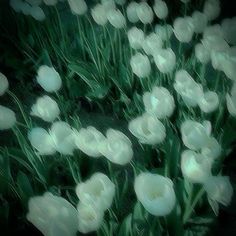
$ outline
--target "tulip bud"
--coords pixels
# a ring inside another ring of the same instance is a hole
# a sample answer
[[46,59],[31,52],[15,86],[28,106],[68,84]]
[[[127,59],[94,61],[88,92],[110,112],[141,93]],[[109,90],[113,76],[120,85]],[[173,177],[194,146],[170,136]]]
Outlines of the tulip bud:
[[219,104],[219,99],[217,93],[216,93],[212,91],[207,91],[209,92],[204,93],[203,97],[200,98],[198,102],[198,104],[201,110],[206,113],[210,113],[214,111],[218,108]]
[[37,81],[44,90],[48,92],[55,92],[59,90],[61,88],[62,82],[59,74],[53,67],[49,67],[45,65],[41,66],[40,66],[37,73]]
[[208,49],[206,48],[205,47],[203,44],[199,43],[195,45],[195,55],[198,60],[203,64],[207,64],[210,60],[211,59],[211,55]]
[[45,95],[37,99],[36,104],[35,104],[32,106],[30,115],[35,116],[36,116],[47,122],[52,122],[59,116],[60,112],[59,108],[55,100],[51,99],[49,96]]
[[135,55],[131,57],[130,63],[133,73],[137,75],[137,76],[141,78],[146,77],[150,74],[151,70],[151,67],[150,62],[147,56],[140,53],[136,53]]
[[220,155],[221,154],[221,150],[222,150],[221,146],[218,142],[214,137],[211,137],[206,144],[201,150],[201,153],[203,156],[213,160],[217,159]]
[[206,0],[204,5],[203,10],[204,14],[206,15],[208,20],[210,21],[215,19],[219,16],[220,12],[220,4],[219,0]]
[[175,54],[171,48],[166,48],[168,49],[161,49],[156,51],[154,55],[154,60],[157,67],[161,73],[170,73],[174,70],[176,63],[176,58]]
[[34,19],[38,21],[42,21],[45,20],[46,17],[44,11],[38,6],[32,6],[31,11],[30,9],[30,14]]
[[227,92],[226,96],[226,100],[227,106],[229,112],[232,116],[236,117],[236,95],[232,95],[230,96]]
[[137,197],[147,211],[151,214],[157,216],[163,216],[167,215],[171,212],[175,205],[176,201],[175,193],[173,187],[173,183],[170,179],[157,174],[146,173],[142,173],[136,177],[134,185],[134,189]]
[[85,129],[83,128],[78,131],[80,132],[76,132],[75,137],[75,144],[81,151],[85,153],[89,156],[93,157],[97,157],[101,156],[101,153],[99,151],[99,145],[105,138],[103,134],[93,127],[90,126]]
[[115,193],[115,186],[107,176],[99,172],[98,172],[94,174],[88,180],[82,183],[79,183],[76,188],[76,193],[78,197],[80,200],[80,202],[86,205],[91,205],[97,207],[98,207],[103,211],[104,211],[111,207],[112,203]]
[[82,15],[86,13],[87,11],[87,5],[85,1],[83,0],[68,0],[68,3],[73,14],[78,15]]
[[137,13],[139,20],[144,24],[148,24],[149,22],[149,24],[153,21],[153,17],[154,17],[152,9],[148,4],[149,3],[143,2],[141,2],[137,7]]
[[98,4],[91,10],[91,14],[95,22],[100,25],[104,25],[106,24],[108,20],[107,17],[107,13],[105,8],[102,4]]
[[165,19],[168,15],[168,9],[167,5],[164,1],[160,0],[156,0],[154,5],[153,8],[154,11],[156,15],[159,19]]
[[10,109],[4,106],[0,105],[0,130],[6,130],[11,128],[15,125],[16,121],[16,117],[14,112]]
[[55,6],[57,4],[58,0],[43,0],[46,5],[51,6]]
[[142,47],[146,54],[148,55],[152,55],[162,48],[163,43],[161,39],[159,38],[157,34],[153,33],[152,33],[148,35],[143,42]]
[[140,29],[139,29],[136,27],[132,27],[128,32],[128,37],[129,43],[131,47],[131,48],[136,49],[140,49],[142,46],[144,39],[144,32]]
[[109,10],[107,17],[109,22],[116,28],[120,29],[121,28],[125,27],[126,23],[126,19],[125,18],[121,12],[120,10],[116,9],[111,9],[113,10]]
[[192,15],[192,17],[193,29],[195,33],[202,33],[206,27],[207,25],[207,18],[205,14],[199,11],[194,11]]
[[0,96],[2,96],[6,91],[7,89],[8,91],[9,84],[6,76],[0,72]]
[[234,17],[230,19],[228,18],[223,20],[221,24],[224,38],[227,42],[231,44],[236,45],[236,17]]
[[132,144],[128,137],[126,136],[122,133],[116,130],[112,129],[108,129],[106,135],[107,139],[100,143],[100,150],[101,154],[107,158],[107,159],[116,164],[123,165],[129,163],[133,156]]
[[155,31],[157,35],[158,35],[160,39],[164,41],[168,41],[171,37],[173,33],[173,29],[171,25],[167,24],[165,25],[161,25],[157,24],[155,27]]
[[132,2],[134,1],[130,2],[128,6],[127,7],[126,11],[128,20],[132,23],[137,23],[139,20],[139,18],[137,14],[137,9],[139,5],[137,2]]
[[143,101],[145,108],[146,112],[155,116],[160,119],[163,119],[171,116],[173,113],[175,106],[174,98],[173,97],[167,89],[163,87],[154,87],[152,90],[152,92],[145,92],[143,96]]

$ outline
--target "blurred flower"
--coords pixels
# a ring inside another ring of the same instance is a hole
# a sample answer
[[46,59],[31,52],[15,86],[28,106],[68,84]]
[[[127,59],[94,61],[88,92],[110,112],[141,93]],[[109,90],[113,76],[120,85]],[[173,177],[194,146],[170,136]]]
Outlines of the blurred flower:
[[42,21],[45,20],[46,17],[44,11],[38,6],[32,6],[31,11],[30,9],[30,14],[34,19],[38,21]]
[[218,0],[206,0],[204,4],[203,11],[209,21],[214,20],[219,16],[220,12],[220,1]]
[[91,14],[95,22],[100,25],[104,25],[106,24],[108,20],[107,17],[107,13],[105,8],[102,4],[98,4],[91,10]]
[[148,23],[150,24],[153,20],[154,15],[152,9],[148,4],[147,2],[140,2],[136,8],[137,14],[140,21],[144,24],[148,24]]
[[160,37],[155,33],[152,33],[148,35],[143,42],[142,47],[146,54],[148,55],[152,55],[161,49],[163,45],[163,43]]
[[206,27],[207,25],[207,18],[205,14],[199,11],[194,11],[192,15],[192,17],[193,29],[195,33],[202,33]]
[[116,28],[120,29],[121,28],[125,27],[126,23],[126,19],[125,18],[121,12],[120,10],[116,9],[111,9],[110,11],[109,9],[107,16],[108,20],[112,26],[113,25]]
[[210,113],[214,111],[218,108],[219,104],[219,99],[217,93],[212,91],[207,91],[209,92],[205,92],[202,97],[198,100],[198,104],[201,110],[206,113]]
[[49,6],[53,6],[57,4],[58,0],[43,0],[44,3]]
[[225,74],[228,78],[234,81],[236,81],[236,50],[236,46],[228,48],[228,49],[225,54],[224,53],[221,61],[220,59],[221,67],[220,69],[225,73]]
[[49,192],[45,192],[43,196],[38,196],[30,198],[28,205],[29,211],[27,215],[27,220],[31,222],[45,236],[75,236],[78,228],[78,215],[77,211],[68,201],[61,197],[55,196]]
[[173,113],[175,106],[174,98],[173,97],[167,89],[163,87],[154,87],[151,92],[145,92],[143,96],[143,100],[146,112],[155,116],[160,119],[166,118],[171,116]]
[[160,72],[165,73],[170,73],[174,70],[176,63],[176,58],[175,54],[171,48],[166,48],[168,49],[160,49],[155,52],[153,56],[154,56],[154,60],[156,65]]
[[227,18],[222,21],[221,26],[223,33],[224,39],[229,43],[235,46],[236,44],[236,17],[232,17],[234,18]]
[[54,144],[55,149],[62,154],[67,155],[73,155],[73,150],[76,148],[75,143],[75,138],[74,133],[70,126],[66,122],[60,121],[58,121],[53,123],[49,132]]
[[154,145],[158,144],[164,141],[164,140],[166,136],[166,131],[165,127],[156,117],[146,113],[134,119],[129,122],[129,127],[128,125],[129,130],[134,136],[138,138],[140,143]]
[[128,20],[132,23],[137,23],[139,20],[139,18],[137,14],[137,9],[139,5],[137,2],[131,1],[133,2],[130,2],[126,9],[127,16]]
[[30,115],[35,116],[36,116],[47,122],[52,122],[59,116],[60,112],[59,108],[55,100],[46,95],[43,96],[37,99],[36,104],[35,104],[32,106]]
[[21,0],[10,0],[10,6],[15,10],[13,11],[20,12],[21,12],[22,8],[23,1]]
[[55,153],[56,153],[56,151],[54,147],[53,141],[51,137],[48,132],[45,129],[38,127],[31,129],[29,133],[28,134],[28,138],[32,146],[37,150],[39,155],[51,155]]
[[137,75],[137,76],[141,78],[146,77],[150,74],[151,70],[151,67],[150,62],[147,56],[142,54],[138,52],[139,53],[137,53],[131,57],[130,63],[133,73]]
[[163,216],[167,215],[171,212],[175,205],[176,201],[175,193],[173,187],[173,183],[170,179],[157,174],[154,174],[146,172],[147,173],[142,173],[137,176],[135,180],[134,187],[135,192],[138,199],[149,213],[156,216]]
[[208,121],[204,121],[202,124],[198,122],[191,120],[185,120],[181,125],[181,129],[182,140],[185,146],[188,147],[188,148],[196,151],[202,148],[208,143],[211,131],[211,123]]
[[236,87],[235,84],[236,86],[236,82],[234,82],[234,87],[233,85],[230,95],[228,92],[226,95],[226,99],[227,107],[229,112],[232,116],[236,117],[236,93],[233,88]]
[[11,128],[15,125],[16,121],[16,117],[14,112],[10,109],[4,106],[0,105],[0,130],[6,130]]
[[204,183],[204,182],[211,174],[211,169],[212,161],[203,155],[195,152],[191,150],[186,150],[182,152],[181,157],[181,170],[183,175],[189,182],[194,183]]
[[168,15],[168,9],[167,5],[164,1],[160,0],[155,0],[155,5],[154,3],[153,9],[156,15],[159,19],[165,19]]
[[124,5],[126,2],[126,0],[115,0],[115,3],[119,5]]
[[124,165],[128,163],[129,163],[133,156],[132,144],[128,137],[121,132],[113,129],[108,129],[106,133],[106,137],[107,137],[105,140],[101,142],[100,147],[100,151],[102,155],[112,162],[120,165]]
[[75,134],[75,144],[81,151],[85,153],[89,156],[93,157],[97,157],[101,156],[101,153],[99,151],[99,143],[105,139],[104,135],[95,128],[90,126],[89,127],[80,129],[78,133],[77,131]]
[[207,64],[210,61],[211,57],[210,51],[206,48],[205,47],[202,43],[197,43],[195,46],[195,55],[198,60],[199,61],[203,64]]
[[0,72],[0,96],[2,96],[6,91],[7,89],[8,91],[9,84],[7,78],[4,74]]
[[155,31],[157,35],[162,39],[160,40],[167,41],[171,38],[171,37],[173,33],[173,29],[171,25],[167,24],[163,25],[157,24],[155,27]]
[[42,0],[26,0],[26,2],[27,2],[32,6],[39,6],[42,2]]
[[85,1],[83,0],[68,0],[68,3],[73,14],[78,15],[82,15],[86,13],[87,11],[87,5]]
[[106,11],[108,12],[108,11],[116,8],[115,1],[113,0],[101,0],[101,4],[105,7]]
[[139,49],[143,47],[142,46],[144,39],[144,32],[140,29],[139,29],[136,27],[132,27],[128,32],[128,37],[129,43],[131,48],[135,49]]
[[205,146],[201,149],[201,153],[203,156],[213,160],[213,161],[219,157],[221,153],[222,147],[221,149],[221,145],[218,142],[214,137],[210,137],[208,141]]
[[22,6],[21,7],[21,12],[25,15],[31,15],[31,12],[32,6],[26,2],[23,2]]
[[101,226],[103,222],[104,212],[101,210],[92,205],[86,205],[80,202],[77,207],[78,213],[78,231],[84,234],[94,231],[97,231]]
[[103,211],[104,211],[111,207],[112,202],[115,194],[115,186],[107,176],[102,173],[98,172],[94,174],[88,180],[82,183],[79,183],[76,187],[76,193],[81,203],[85,204],[86,205],[91,205],[97,207],[98,207]]
[[54,92],[58,91],[61,87],[62,83],[59,73],[52,67],[49,67],[45,65],[41,66],[40,66],[37,72],[37,81],[44,90],[48,92]]

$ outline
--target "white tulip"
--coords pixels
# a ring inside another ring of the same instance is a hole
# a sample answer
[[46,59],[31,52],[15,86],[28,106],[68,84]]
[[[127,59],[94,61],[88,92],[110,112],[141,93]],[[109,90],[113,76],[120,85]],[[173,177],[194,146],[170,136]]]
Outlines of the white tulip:
[[23,1],[21,0],[10,0],[10,5],[14,10],[16,12],[21,12],[22,7],[23,3]]
[[86,205],[80,202],[77,207],[78,213],[78,231],[84,234],[94,231],[97,231],[101,226],[103,222],[104,212],[101,210],[92,205]]
[[32,146],[37,150],[39,155],[51,155],[57,152],[55,150],[53,141],[51,137],[48,132],[45,129],[38,127],[34,128],[28,133],[28,138]]
[[8,90],[9,84],[6,76],[0,72],[0,96],[1,96]]
[[192,15],[192,17],[193,29],[195,33],[202,33],[206,27],[207,25],[207,18],[205,14],[199,11],[194,11]]
[[118,29],[123,28],[126,26],[126,20],[124,16],[123,15],[120,10],[116,9],[111,9],[110,11],[109,9],[107,16],[108,20],[112,26],[113,24],[113,26]]
[[31,12],[32,6],[26,2],[24,2],[21,7],[21,12],[25,15],[31,15]]
[[166,136],[166,131],[165,127],[156,117],[146,113],[145,114],[130,121],[129,126],[128,125],[129,130],[134,136],[138,138],[140,143],[152,145],[155,145],[163,142]]
[[44,12],[42,8],[38,6],[32,6],[31,11],[30,9],[30,14],[34,19],[38,21],[42,21],[45,20],[46,17]]
[[55,6],[57,4],[58,0],[43,0],[44,3],[49,6]]
[[220,36],[218,35],[212,35],[210,36],[204,37],[201,41],[205,48],[211,52],[214,51],[223,51],[223,52],[227,50],[229,47],[228,43]]
[[132,23],[137,23],[139,20],[139,18],[137,14],[137,9],[139,5],[137,2],[132,2],[134,1],[130,2],[126,9],[127,16],[128,20]]
[[210,113],[214,111],[218,108],[219,104],[219,98],[216,92],[211,91],[207,91],[209,92],[204,93],[203,97],[200,98],[198,102],[198,104],[201,110],[206,113]]
[[230,79],[234,81],[236,81],[236,51],[236,47],[234,46],[229,48],[224,55],[224,59],[222,61],[222,69],[226,76]]
[[126,0],[115,0],[115,3],[119,5],[124,5],[126,2]]
[[168,41],[171,37],[173,33],[173,29],[171,25],[167,24],[163,25],[157,24],[155,27],[155,31],[158,36],[164,41]]
[[14,111],[13,111],[10,109],[4,106],[0,105],[0,130],[6,130],[11,128],[15,125],[16,121],[16,117]]
[[106,137],[107,137],[100,145],[100,151],[102,155],[115,164],[124,165],[130,162],[133,157],[132,143],[131,142],[128,137],[121,132],[113,129],[108,129],[106,133]]
[[107,17],[107,13],[105,8],[102,4],[98,4],[91,10],[91,14],[95,22],[100,25],[104,25],[106,24],[108,20]]
[[221,24],[224,38],[227,42],[234,45],[235,47],[236,43],[236,17],[234,17],[229,19],[229,18],[223,20]]
[[223,30],[221,26],[222,25],[216,24],[212,25],[210,25],[205,28],[203,34],[203,38],[211,37],[213,36],[217,36],[223,38],[224,35]]
[[231,95],[227,93],[226,96],[226,100],[227,108],[229,112],[232,116],[236,117],[236,95]]
[[143,101],[145,108],[146,112],[155,116],[160,119],[166,118],[171,116],[173,113],[175,106],[174,98],[173,97],[167,89],[163,87],[154,87],[151,92],[145,92],[143,96]]
[[27,215],[27,220],[37,227],[41,232],[44,236],[75,236],[78,228],[78,214],[76,208],[73,207],[73,205],[63,198],[54,195],[49,192],[45,192],[43,196],[38,196],[30,198],[28,205],[29,211]]
[[147,211],[151,214],[157,216],[163,216],[167,215],[171,212],[174,207],[176,202],[176,198],[175,193],[173,187],[173,183],[170,179],[157,174],[146,173],[142,173],[136,177],[134,185],[134,189],[137,197]]
[[105,7],[106,11],[108,11],[116,8],[115,1],[113,0],[101,0],[101,4]]
[[146,54],[148,55],[152,55],[161,49],[163,45],[163,43],[160,37],[155,33],[152,33],[148,35],[143,42],[142,47]]
[[183,175],[189,182],[194,183],[204,183],[205,180],[211,175],[211,171],[212,161],[203,155],[195,152],[191,150],[186,150],[182,152],[181,157],[181,170]]
[[68,3],[73,14],[78,15],[84,15],[86,13],[88,8],[87,9],[87,5],[85,1],[83,0],[68,0]]
[[221,154],[221,150],[222,150],[221,146],[217,140],[213,137],[211,137],[206,144],[201,150],[201,153],[203,156],[213,160],[217,159],[220,155]]
[[98,207],[103,211],[104,211],[111,207],[112,203],[115,193],[115,186],[107,176],[102,173],[98,172],[94,174],[88,180],[82,183],[79,183],[76,187],[76,193],[81,203],[85,204],[86,205],[92,205],[96,207]]
[[203,10],[204,13],[207,17],[209,21],[216,19],[219,16],[220,12],[220,1],[218,0],[206,0],[204,5]]
[[150,74],[151,70],[151,67],[150,62],[147,56],[142,54],[138,52],[138,53],[131,57],[130,63],[133,73],[137,75],[137,76],[141,78],[146,77]]
[[90,126],[89,127],[80,129],[79,132],[76,132],[75,137],[75,145],[83,152],[89,156],[93,157],[97,157],[101,156],[101,154],[99,150],[99,144],[105,139],[104,135],[95,128]]
[[175,19],[173,26],[173,31],[177,39],[181,42],[185,43],[189,43],[192,39],[194,31],[194,27],[193,25],[192,18],[191,17],[187,17],[181,18],[183,17],[179,17]]
[[136,27],[132,27],[128,32],[128,37],[129,43],[131,48],[136,49],[140,49],[142,46],[144,39],[144,32],[140,29],[139,29]]
[[41,66],[40,66],[37,72],[37,81],[44,90],[48,92],[54,92],[58,91],[61,87],[62,83],[59,73],[52,67],[49,67],[45,65]]
[[211,57],[210,51],[206,48],[205,47],[202,43],[199,43],[195,45],[195,55],[198,60],[199,61],[203,64],[207,64],[210,61]]
[[157,50],[153,56],[154,56],[154,60],[157,67],[161,73],[170,73],[174,70],[176,63],[176,58],[175,54],[171,48],[166,48],[168,49],[163,49]]
[[185,120],[181,125],[181,130],[182,140],[185,146],[192,150],[196,150],[195,151],[199,150],[205,146],[208,142],[210,137],[211,125],[209,121],[206,121],[201,124],[201,123],[191,120]]
[[50,135],[53,141],[55,149],[62,154],[67,155],[73,155],[73,151],[75,148],[75,138],[74,133],[70,126],[65,122],[61,121],[58,121],[53,123],[49,132]]
[[139,20],[144,24],[148,24],[149,22],[149,24],[153,21],[154,15],[152,9],[148,4],[147,2],[143,2],[139,3],[139,4],[136,9]]
[[43,96],[37,99],[36,104],[35,104],[31,107],[31,111],[30,115],[35,116],[36,116],[47,122],[52,122],[59,116],[60,112],[59,108],[55,100],[46,95]]
[[159,19],[165,19],[168,15],[168,9],[167,5],[164,1],[160,0],[155,0],[155,5],[154,3],[153,9],[156,15]]

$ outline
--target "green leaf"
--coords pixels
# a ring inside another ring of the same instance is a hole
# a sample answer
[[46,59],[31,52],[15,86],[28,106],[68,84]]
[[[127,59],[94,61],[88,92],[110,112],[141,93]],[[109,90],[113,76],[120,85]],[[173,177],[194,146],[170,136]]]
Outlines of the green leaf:
[[132,231],[132,223],[131,225],[132,219],[132,214],[129,214],[123,221],[120,227],[120,229],[118,235],[119,236],[126,236],[130,235],[130,231]]

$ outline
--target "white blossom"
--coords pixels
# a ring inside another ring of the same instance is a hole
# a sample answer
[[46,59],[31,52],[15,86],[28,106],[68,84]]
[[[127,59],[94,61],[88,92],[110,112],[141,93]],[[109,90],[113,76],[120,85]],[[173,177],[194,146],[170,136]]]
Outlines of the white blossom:
[[168,41],[171,37],[173,33],[173,29],[171,25],[167,24],[163,25],[157,24],[155,27],[155,31],[158,36],[164,41]]
[[139,5],[137,2],[131,1],[128,5],[126,9],[127,16],[128,20],[132,23],[137,23],[139,20],[139,18],[137,14],[137,9]]
[[213,161],[219,157],[221,153],[222,149],[220,144],[219,143],[214,137],[210,137],[208,141],[204,146],[204,147],[201,148],[201,153],[203,156],[213,160]]
[[220,1],[218,0],[206,0],[204,5],[203,10],[204,13],[207,17],[209,21],[216,19],[219,16],[220,12]]
[[0,96],[1,96],[8,90],[9,86],[9,84],[7,78],[4,74],[0,72]]
[[84,15],[87,11],[87,5],[85,1],[83,0],[68,0],[68,3],[73,14],[78,15]]
[[159,19],[165,19],[168,15],[168,9],[167,5],[164,1],[160,0],[155,0],[155,5],[154,3],[153,9],[156,15]]
[[223,36],[225,40],[229,43],[234,45],[235,47],[236,45],[236,17],[232,17],[234,18],[227,18],[222,21],[221,26],[223,32]]
[[126,26],[126,20],[124,16],[123,15],[120,10],[116,9],[111,9],[110,11],[109,9],[107,16],[108,20],[112,26],[113,24],[113,26],[118,29],[123,28]]
[[218,108],[219,104],[219,98],[216,92],[210,91],[207,92],[206,91],[200,99],[199,98],[198,104],[201,110],[206,113],[210,113],[214,111]]
[[45,20],[46,17],[44,12],[42,8],[38,6],[32,6],[32,8],[30,10],[30,14],[34,19],[38,21],[42,21]]
[[92,7],[91,13],[92,17],[96,23],[100,25],[104,25],[106,24],[108,20],[107,17],[107,13],[105,7],[101,4],[97,4],[93,9]]
[[148,4],[147,2],[141,2],[136,8],[137,14],[139,19],[143,24],[147,24],[152,22],[154,17],[154,15],[152,9]]
[[130,47],[134,49],[138,49],[142,48],[143,43],[144,39],[144,32],[140,29],[139,29],[136,27],[132,27],[128,32],[128,38],[130,46]]
[[201,62],[203,64],[207,64],[211,59],[211,54],[209,50],[201,43],[197,43],[195,46],[195,55],[199,62]]
[[152,33],[148,35],[143,42],[142,47],[146,54],[148,55],[152,55],[156,53],[162,48],[163,44],[163,43],[160,37],[155,33]]
[[16,121],[16,117],[15,112],[8,108],[4,106],[0,105],[0,130],[6,130],[11,128],[15,125]]
[[206,27],[207,25],[207,18],[205,14],[199,11],[194,11],[192,15],[192,17],[193,29],[195,33],[202,33]]

